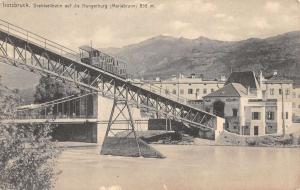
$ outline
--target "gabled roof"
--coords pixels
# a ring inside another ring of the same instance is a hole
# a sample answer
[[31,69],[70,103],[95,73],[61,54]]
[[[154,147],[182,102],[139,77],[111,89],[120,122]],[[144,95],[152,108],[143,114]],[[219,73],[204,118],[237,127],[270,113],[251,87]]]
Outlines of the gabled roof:
[[245,88],[248,88],[257,89],[259,86],[256,78],[254,72],[250,71],[246,71],[244,72],[235,72],[231,73],[231,74],[225,84],[225,85],[227,84],[234,83],[238,83],[242,84]]
[[239,97],[246,96],[247,94],[247,89],[242,85],[238,83],[230,83],[219,89],[218,90],[207,95],[204,97]]

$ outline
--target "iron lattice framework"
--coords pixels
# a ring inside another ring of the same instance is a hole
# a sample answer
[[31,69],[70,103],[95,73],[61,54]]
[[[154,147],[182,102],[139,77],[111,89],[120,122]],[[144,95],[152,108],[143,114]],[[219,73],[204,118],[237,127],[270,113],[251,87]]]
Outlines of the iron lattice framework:
[[86,89],[91,92],[97,92],[102,96],[114,99],[126,99],[129,105],[133,105],[139,108],[145,109],[149,112],[154,112],[168,118],[183,122],[195,127],[215,129],[217,116],[192,107],[177,99],[165,96],[130,82],[125,79],[101,69],[82,63],[78,53],[74,51],[21,28],[6,22],[0,19],[0,62],[4,63],[45,76],[53,77],[64,82],[68,81],[80,88]]
[[21,106],[17,108],[16,113],[15,119],[21,120],[32,119],[50,119],[52,120],[64,118],[86,118],[84,119],[92,118],[96,119],[97,117],[93,107],[93,99],[96,93],[87,93],[83,95],[78,94],[69,96],[63,98],[48,102],[39,104],[35,104],[26,106]]

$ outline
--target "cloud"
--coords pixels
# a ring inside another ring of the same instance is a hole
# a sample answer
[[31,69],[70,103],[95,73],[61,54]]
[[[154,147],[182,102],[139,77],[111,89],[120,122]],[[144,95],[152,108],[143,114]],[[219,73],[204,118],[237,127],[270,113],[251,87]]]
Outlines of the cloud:
[[200,31],[194,28],[193,24],[189,23],[190,22],[185,22],[178,20],[177,20],[170,23],[170,27],[173,28],[172,32],[168,32],[164,34],[178,37],[195,38],[199,37]]
[[176,12],[187,14],[204,13],[212,12],[217,10],[217,6],[214,4],[210,2],[203,2],[199,0],[195,0],[188,3],[174,3],[174,7]]
[[[167,34],[178,37],[195,38],[200,36],[204,36],[212,39],[216,38],[222,40],[236,40],[245,39],[249,37],[265,37],[295,30],[300,30],[299,21],[299,3],[295,0],[282,0],[240,1],[236,1],[212,0],[152,0],[156,8],[146,9],[108,10],[104,11],[76,9],[65,10],[53,9],[32,10],[28,15],[28,10],[22,9],[4,9],[0,11],[0,17],[22,27],[26,27],[29,30],[70,47],[76,48],[81,45],[88,44],[93,40],[93,46],[101,48],[109,46],[119,47],[141,41],[151,37],[163,34]],[[90,3],[97,0],[79,0],[83,2]],[[105,0],[105,2],[114,2],[114,0]],[[71,0],[62,0],[62,2],[68,2]],[[139,2],[138,0],[134,0],[131,2]]]
[[259,29],[266,29],[270,28],[270,25],[266,19],[262,17],[256,17],[254,18],[253,18],[252,22],[252,26],[253,26]]
[[268,12],[273,13],[277,13],[279,11],[280,7],[280,3],[278,2],[269,1],[267,2],[266,3],[264,7],[264,11],[265,10]]
[[226,16],[227,15],[222,13],[218,13],[213,16],[216,18],[225,18]]
[[233,22],[235,20],[233,16],[227,15],[222,13],[218,13],[214,15],[215,18],[220,19],[223,21],[228,22]]
[[211,3],[204,3],[199,10],[202,12],[208,12],[217,10],[217,6],[215,4]]
[[184,29],[188,27],[190,24],[191,23],[184,22],[177,20],[173,22],[172,23],[172,27],[177,30],[180,29],[178,30],[183,29]]
[[166,5],[164,4],[161,4],[157,5],[156,9],[157,11],[161,11],[166,9]]

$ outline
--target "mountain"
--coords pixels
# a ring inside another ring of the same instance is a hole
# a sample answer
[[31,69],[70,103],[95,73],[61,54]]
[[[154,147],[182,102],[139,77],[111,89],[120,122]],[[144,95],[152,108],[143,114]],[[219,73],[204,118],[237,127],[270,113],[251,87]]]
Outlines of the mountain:
[[257,71],[261,70],[267,74],[276,69],[282,75],[300,82],[300,76],[297,75],[300,73],[300,31],[295,31],[263,39],[255,38],[239,41],[223,41],[213,40],[203,37],[195,39],[177,38],[166,36],[158,36],[139,43],[119,48],[111,48],[103,50],[128,62],[128,71],[136,77],[154,78],[156,75],[165,78],[173,74],[181,73],[186,74],[195,73],[202,74],[207,78],[217,78],[221,75],[229,75],[231,71],[239,71],[252,70]]
[[[153,78],[157,76],[165,79],[171,75],[180,73],[188,75],[192,73],[202,74],[206,78],[218,78],[222,75],[228,76],[231,71],[239,71],[252,70],[256,71],[261,70],[267,73],[277,70],[279,74],[294,80],[300,84],[300,47],[300,31],[295,31],[263,39],[256,38],[252,38],[240,41],[221,41],[200,37],[196,39],[178,38],[163,35],[151,38],[136,44],[129,45],[122,48],[111,48],[103,49],[103,51],[116,56],[124,60],[128,63],[128,71],[136,77]],[[31,88],[38,84],[39,76],[29,72],[10,66],[0,63],[0,73],[3,83],[11,88],[15,88],[24,89]]]
[[23,89],[32,88],[36,85],[38,84],[40,76],[31,72],[23,70],[19,68],[2,63],[0,63],[0,70],[1,82],[5,85],[12,89]]

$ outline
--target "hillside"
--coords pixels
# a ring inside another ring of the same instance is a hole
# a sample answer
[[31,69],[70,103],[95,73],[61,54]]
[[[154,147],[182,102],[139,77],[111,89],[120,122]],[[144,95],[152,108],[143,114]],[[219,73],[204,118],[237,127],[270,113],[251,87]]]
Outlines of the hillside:
[[300,79],[298,75],[300,71],[300,31],[295,31],[264,39],[253,38],[241,41],[229,42],[213,40],[202,37],[195,39],[176,38],[167,36],[160,36],[149,39],[140,43],[120,48],[103,49],[106,51],[123,59],[129,63],[128,68],[129,72],[133,74],[137,77],[142,77],[151,78],[158,76],[163,78],[172,74],[183,73],[187,74],[194,73],[202,74],[208,78],[216,78],[222,75],[228,75],[232,69],[234,71],[242,70],[261,70],[268,73],[275,69],[281,74],[295,80],[299,83]]
[[[136,77],[153,78],[157,76],[165,78],[171,75],[181,73],[186,74],[195,73],[202,74],[207,78],[217,78],[221,75],[228,75],[230,71],[247,70],[261,70],[265,72],[272,72],[275,68],[280,74],[295,80],[300,85],[300,64],[300,31],[295,31],[264,39],[252,38],[247,40],[230,42],[213,40],[204,37],[200,37],[196,39],[176,38],[168,36],[157,36],[141,42],[120,48],[116,48],[102,49],[106,52],[121,58],[128,63],[128,71]],[[15,88],[24,89],[33,88],[38,82],[39,76],[23,70],[7,65],[0,63],[0,73],[3,83],[13,89]],[[29,94],[28,91],[24,94]]]

